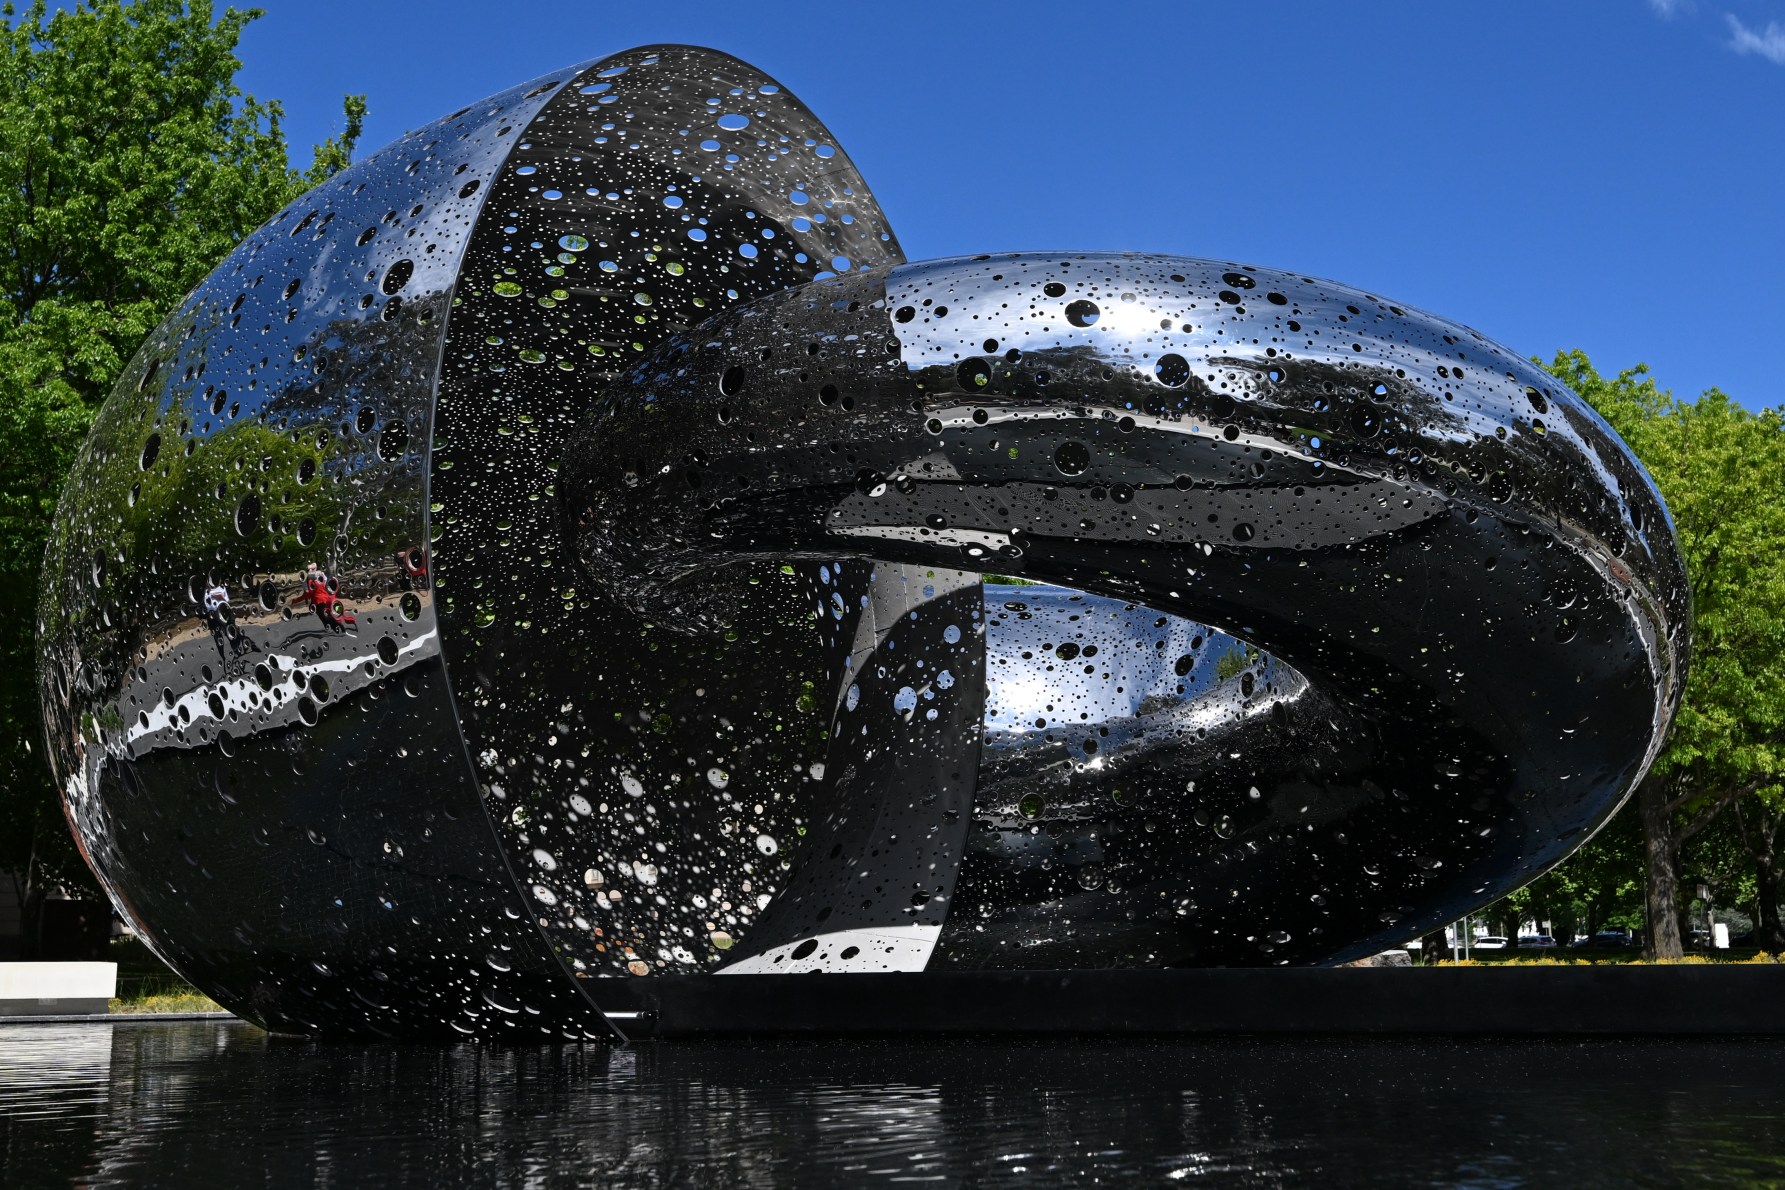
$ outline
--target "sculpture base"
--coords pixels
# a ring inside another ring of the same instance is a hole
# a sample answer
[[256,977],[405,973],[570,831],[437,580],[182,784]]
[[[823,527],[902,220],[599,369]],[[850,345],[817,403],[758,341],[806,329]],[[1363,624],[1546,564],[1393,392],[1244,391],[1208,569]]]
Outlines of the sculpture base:
[[1621,1035],[1784,1035],[1785,966],[1616,966],[1572,968],[1360,969],[1337,968],[951,972],[922,974],[683,976],[592,981],[596,999],[628,1036],[667,1038],[761,1035],[966,1034],[1304,1034],[1594,1036]]

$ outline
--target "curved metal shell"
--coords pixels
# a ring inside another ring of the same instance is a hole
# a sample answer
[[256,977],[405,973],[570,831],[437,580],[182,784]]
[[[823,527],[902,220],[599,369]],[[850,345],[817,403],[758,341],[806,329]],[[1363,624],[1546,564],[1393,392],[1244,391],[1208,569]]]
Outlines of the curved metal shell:
[[[822,758],[820,713],[799,700],[824,654],[816,635],[790,631],[817,577],[762,565],[763,597],[701,650],[663,647],[653,627],[587,587],[558,531],[558,485],[575,428],[608,385],[661,341],[744,301],[842,271],[903,261],[896,239],[857,171],[813,114],[761,72],[714,52],[654,46],[608,58],[543,110],[497,183],[468,250],[444,357],[431,488],[442,597],[442,638],[489,812],[542,927],[570,968],[582,976],[701,969],[715,952],[711,936],[744,928],[776,883],[758,839],[793,841],[816,791],[808,766]],[[730,831],[707,798],[748,797]],[[595,440],[581,448],[605,454],[616,444]]]
[[[764,74],[715,51],[659,45],[561,71],[436,121],[331,180],[253,235],[151,337],[104,408],[67,484],[43,574],[41,675],[52,765],[81,845],[121,912],[171,965],[230,1007],[276,1030],[368,1035],[599,1036],[601,978],[666,973],[1336,961],[1397,941],[1501,895],[1563,856],[1609,815],[1652,758],[1679,703],[1689,604],[1666,510],[1629,452],[1572,393],[1473,331],[1336,284],[1248,266],[1149,256],[1014,254],[906,265],[884,216],[821,122]],[[1051,585],[983,584],[986,571]]]
[[[870,194],[819,121],[765,75],[721,53],[672,45],[634,50],[525,83],[412,133],[318,188],[247,239],[148,340],[105,406],[66,486],[43,576],[41,672],[52,768],[89,861],[125,918],[174,967],[229,1007],[276,1030],[342,1033],[581,1036],[606,1030],[538,929],[547,912],[508,867],[504,843],[530,864],[528,840],[496,837],[481,803],[518,822],[485,758],[491,684],[539,681],[536,671],[506,667],[498,638],[518,614],[542,629],[570,569],[536,587],[510,573],[549,566],[550,542],[529,540],[573,418],[615,364],[706,312],[830,272],[845,252],[871,264],[901,259]],[[356,625],[337,633],[304,601],[306,564],[319,563]],[[228,611],[207,616],[202,600],[215,583],[228,588]],[[540,660],[576,666],[575,650],[556,644]],[[473,604],[477,566],[499,581]],[[675,237],[673,259],[649,246]]]
[[[752,558],[869,559],[992,570],[1075,588],[1160,614],[1135,642],[1164,649],[1173,619],[1215,626],[1254,649],[1237,689],[1178,687],[1186,705],[1110,740],[1083,729],[1122,675],[1100,664],[1061,664],[1056,637],[996,681],[1046,688],[1041,737],[1002,756],[973,737],[936,730],[931,745],[978,769],[973,832],[933,963],[1049,966],[1340,961],[1407,938],[1506,894],[1571,851],[1617,807],[1657,751],[1680,699],[1689,598],[1666,510],[1642,469],[1597,415],[1537,368],[1464,327],[1333,283],[1231,263],[1139,255],[1015,254],[897,266],[773,296],[665,345],[612,391],[583,438],[623,446],[575,451],[567,507],[589,580],[660,625],[698,631],[735,566]],[[831,738],[883,731],[896,706],[840,702]],[[822,937],[833,891],[788,938]]]

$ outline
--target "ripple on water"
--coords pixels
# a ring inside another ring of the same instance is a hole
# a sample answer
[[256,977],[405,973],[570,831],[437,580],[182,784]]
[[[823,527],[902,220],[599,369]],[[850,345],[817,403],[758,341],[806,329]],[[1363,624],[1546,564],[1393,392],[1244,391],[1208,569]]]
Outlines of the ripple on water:
[[272,1038],[244,1024],[0,1025],[0,1185],[281,1185],[328,1170],[345,1185],[856,1185],[895,1182],[984,1185],[1132,1180],[1245,1182],[1368,1181],[1372,1184],[1446,1185],[1774,1183],[1785,1177],[1781,1041],[1641,1040],[1546,1042],[1315,1039],[775,1041],[643,1043],[629,1048],[323,1045]]

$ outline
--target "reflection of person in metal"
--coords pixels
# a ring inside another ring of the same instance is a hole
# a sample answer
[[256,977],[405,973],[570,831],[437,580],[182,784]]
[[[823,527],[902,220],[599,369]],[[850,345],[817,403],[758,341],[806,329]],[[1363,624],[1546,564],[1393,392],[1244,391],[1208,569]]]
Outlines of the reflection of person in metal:
[[238,657],[245,651],[259,651],[257,646],[239,627],[236,623],[226,586],[218,582],[204,592],[202,601],[205,619],[219,650],[220,657],[226,664],[232,655]]
[[357,628],[357,619],[346,612],[333,587],[332,580],[314,563],[309,563],[304,578],[305,589],[290,600],[294,604],[309,602],[318,617],[332,632],[343,633],[349,628]]
[[428,573],[428,552],[421,547],[415,546],[400,551],[395,555],[399,568],[399,583],[402,589],[407,590],[417,589],[425,586]]

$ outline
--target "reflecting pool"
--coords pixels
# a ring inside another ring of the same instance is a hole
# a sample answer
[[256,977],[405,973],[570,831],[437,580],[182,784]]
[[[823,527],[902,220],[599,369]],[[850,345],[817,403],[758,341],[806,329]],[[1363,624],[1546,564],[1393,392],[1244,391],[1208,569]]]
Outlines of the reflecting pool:
[[0,1186],[777,1186],[1074,1184],[1148,1182],[1479,1186],[1780,1184],[1785,1178],[1781,1041],[1105,1040],[926,1040],[682,1043],[536,1048],[322,1045],[274,1038],[239,1023],[175,1023],[0,1027]]

